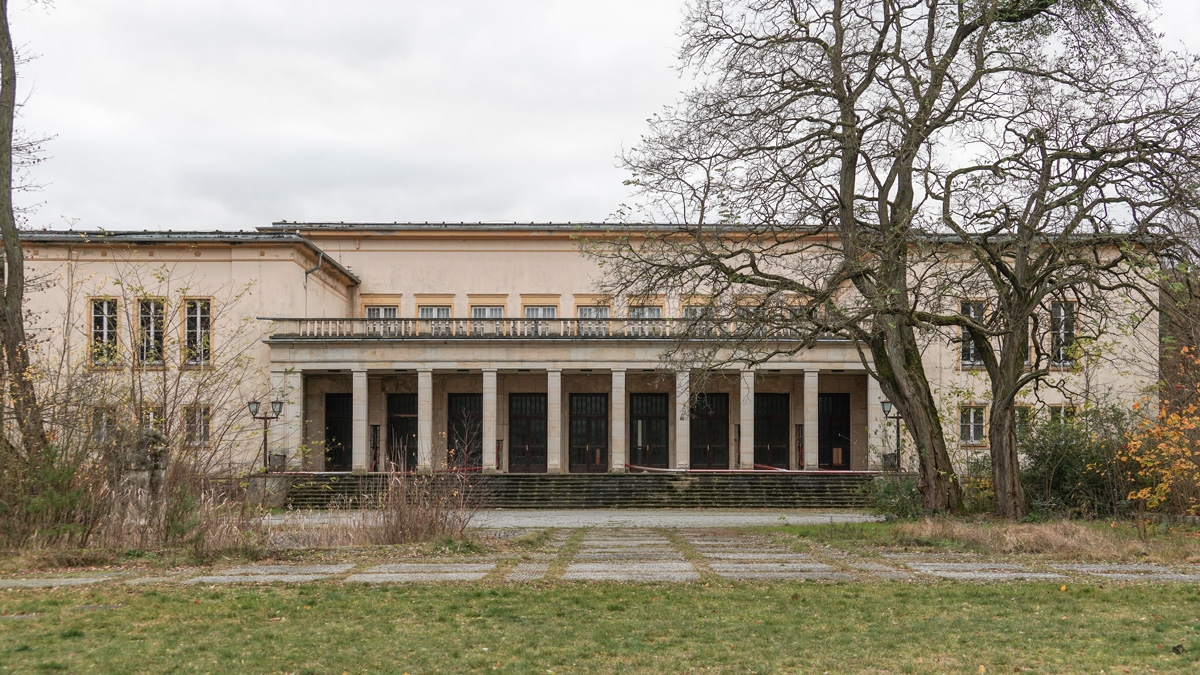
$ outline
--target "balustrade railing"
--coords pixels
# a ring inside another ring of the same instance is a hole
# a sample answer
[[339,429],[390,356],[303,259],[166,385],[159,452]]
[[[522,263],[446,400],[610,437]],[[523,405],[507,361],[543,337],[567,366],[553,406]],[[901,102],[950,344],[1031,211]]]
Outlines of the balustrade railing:
[[[670,339],[690,334],[698,338],[715,338],[736,334],[736,322],[706,321],[702,327],[693,326],[694,321],[686,319],[437,319],[411,318],[380,319],[346,318],[263,318],[275,324],[272,334],[274,338],[331,339],[341,338],[420,339],[443,338],[570,338],[595,339]],[[798,339],[799,334],[772,330],[769,339],[778,340]],[[823,340],[836,338],[832,336],[821,336]]]

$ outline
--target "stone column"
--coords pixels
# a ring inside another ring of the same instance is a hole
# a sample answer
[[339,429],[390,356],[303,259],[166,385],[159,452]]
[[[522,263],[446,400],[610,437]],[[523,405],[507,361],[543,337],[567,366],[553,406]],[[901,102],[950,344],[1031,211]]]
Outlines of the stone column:
[[738,469],[753,469],[754,459],[754,394],[755,374],[754,370],[741,370],[740,375],[740,445],[738,449]]
[[484,369],[482,377],[482,468],[484,473],[493,473],[497,471],[497,455],[496,451],[497,429],[497,371],[493,369]]
[[298,468],[301,460],[297,454],[303,438],[303,414],[304,402],[303,379],[301,371],[289,370],[272,372],[271,377],[272,394],[270,399],[284,401],[283,410],[278,420],[272,423],[269,429],[270,440],[269,445],[270,453],[286,455],[289,468]]
[[352,472],[357,473],[365,473],[369,469],[368,398],[368,383],[366,370],[352,370]]
[[875,453],[875,460],[882,469],[882,457],[886,444],[885,439],[887,432],[881,406],[882,394],[879,382],[869,374],[867,374],[867,395],[866,400],[867,412],[867,445],[868,459],[867,468],[871,469],[871,457],[873,448],[878,449]]
[[418,370],[418,390],[417,395],[418,401],[418,422],[417,426],[418,436],[417,440],[418,450],[418,471],[429,472],[433,470],[432,459],[432,436],[433,394],[432,371],[428,369]]
[[627,433],[628,423],[626,417],[626,370],[612,370],[612,377],[610,415],[610,468],[613,473],[622,473],[626,472],[627,452]]
[[547,371],[547,473],[562,473],[562,413],[561,370],[553,369]]
[[804,418],[804,470],[816,470],[818,466],[818,411],[818,381],[819,373],[815,370],[805,370],[804,375],[804,400],[803,404]]
[[690,371],[676,372],[675,399],[675,426],[676,430],[675,445],[675,467],[681,469],[688,469],[690,465]]

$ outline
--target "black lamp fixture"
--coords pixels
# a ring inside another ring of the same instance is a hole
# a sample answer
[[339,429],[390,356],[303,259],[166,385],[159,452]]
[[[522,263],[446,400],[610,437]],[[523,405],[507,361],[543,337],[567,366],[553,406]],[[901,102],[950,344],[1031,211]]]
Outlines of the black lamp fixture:
[[263,421],[263,448],[264,470],[265,472],[269,471],[268,438],[268,430],[269,422],[276,419],[281,415],[284,403],[277,400],[270,402],[270,412],[264,412],[261,416],[259,413],[261,406],[258,400],[248,402],[247,406],[252,418]]
[[895,451],[896,459],[896,471],[901,471],[901,441],[902,443],[900,421],[902,417],[897,409],[896,415],[892,415],[893,405],[889,400],[884,400],[880,402],[882,410],[886,418],[895,422],[896,430],[896,447]]

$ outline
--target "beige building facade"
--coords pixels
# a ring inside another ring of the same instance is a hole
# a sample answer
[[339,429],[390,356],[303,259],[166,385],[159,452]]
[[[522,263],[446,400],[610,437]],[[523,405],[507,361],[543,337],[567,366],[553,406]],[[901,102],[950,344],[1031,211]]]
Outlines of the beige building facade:
[[[707,372],[672,371],[661,358],[682,328],[680,298],[650,298],[633,307],[596,293],[602,268],[579,253],[580,237],[601,236],[611,226],[478,224],[283,224],[237,233],[29,233],[24,237],[30,276],[41,280],[28,298],[41,363],[73,359],[81,372],[108,374],[115,382],[159,378],[211,383],[177,387],[175,405],[141,393],[127,398],[134,408],[154,408],[178,434],[195,444],[214,444],[220,427],[232,466],[331,472],[422,471],[458,466],[485,472],[536,473],[605,473],[644,470],[766,470],[865,471],[881,469],[895,448],[895,429],[882,412],[880,390],[849,341],[832,338],[759,366]],[[927,339],[926,366],[946,405],[946,428],[966,451],[979,450],[986,417],[986,381],[954,341],[935,334]],[[1157,353],[1139,344],[1158,330],[1143,323],[1134,335],[1113,337],[1112,357],[1091,371],[1064,368],[1060,379],[1119,391],[1131,401],[1153,385]],[[262,450],[262,429],[244,408],[248,400],[283,403]],[[1037,408],[1073,406],[1072,386],[1040,389],[1028,402]],[[236,358],[245,375],[225,383],[222,349]],[[116,410],[116,404],[97,400],[99,410]]]

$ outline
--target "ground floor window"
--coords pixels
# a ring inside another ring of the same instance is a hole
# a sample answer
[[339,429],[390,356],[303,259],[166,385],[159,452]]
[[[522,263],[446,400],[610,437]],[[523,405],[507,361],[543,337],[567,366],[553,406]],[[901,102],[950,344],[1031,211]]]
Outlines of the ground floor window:
[[960,441],[965,444],[977,445],[985,442],[985,423],[984,419],[985,410],[984,406],[961,406],[960,411]]

